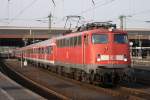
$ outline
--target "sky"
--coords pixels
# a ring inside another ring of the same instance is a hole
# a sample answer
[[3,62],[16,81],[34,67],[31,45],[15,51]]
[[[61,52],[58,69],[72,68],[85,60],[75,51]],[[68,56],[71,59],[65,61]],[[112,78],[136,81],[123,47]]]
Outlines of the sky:
[[[150,0],[0,0],[0,26],[15,26],[36,27],[48,27],[49,23],[48,22],[48,16],[51,12],[52,16],[52,27],[64,27],[66,19],[66,16],[74,15],[79,16],[81,16],[80,23],[81,24],[91,22],[101,22],[110,21],[113,23],[117,24],[118,28],[120,25],[120,21],[118,17],[122,15],[127,17],[126,18],[124,22],[126,28],[150,28],[150,8],[149,3],[150,5]],[[66,27],[69,27],[71,21],[73,28],[76,24],[78,19],[76,18],[72,18],[74,19],[71,19],[67,22]]]

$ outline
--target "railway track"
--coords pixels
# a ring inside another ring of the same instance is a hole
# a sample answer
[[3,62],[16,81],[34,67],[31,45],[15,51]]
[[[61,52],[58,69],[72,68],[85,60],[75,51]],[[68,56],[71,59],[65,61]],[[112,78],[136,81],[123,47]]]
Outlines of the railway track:
[[[96,85],[94,86],[89,84],[83,83],[79,81],[74,80],[58,75],[55,73],[50,72],[44,69],[40,69],[43,70],[45,72],[49,73],[49,74],[57,77],[62,79],[66,81],[70,81],[74,83],[78,84],[84,87],[92,89],[96,91],[103,92],[110,95],[115,96],[117,96],[125,98],[131,100],[146,100],[150,98],[150,94],[149,92],[142,89],[139,89],[141,88],[143,87],[143,85],[138,88],[136,87],[138,86],[133,86],[135,87],[131,86],[132,87],[123,86],[122,85],[117,87],[111,88],[106,88],[100,87]],[[148,86],[143,88],[148,88],[150,92],[150,86]]]
[[[21,72],[21,74],[24,76],[28,78],[28,80],[31,80],[39,84],[40,84],[49,90],[50,88],[50,90],[54,90],[55,92],[64,96],[68,100],[72,99],[83,100],[83,99],[90,100],[104,99],[109,100],[119,100],[118,98],[120,97],[116,97],[104,94],[105,93],[99,93],[81,86],[74,84],[70,82],[65,82],[67,81],[61,80],[59,78],[60,82],[59,83],[54,82],[54,80],[57,81],[59,79],[55,77],[52,77],[55,79],[49,78],[48,79],[45,77],[47,77],[44,70],[44,73],[42,69],[42,72],[40,68],[40,70],[36,68],[30,67],[30,68],[29,70],[29,67],[27,68],[28,67],[24,68],[28,70],[26,70],[25,70],[22,68],[20,69],[24,70],[24,72],[25,73]],[[42,76],[45,78],[41,78],[37,77],[37,73],[32,74],[31,76],[31,73],[28,73],[29,71],[30,70],[34,71],[32,70],[35,69],[37,70],[35,71],[40,73],[38,73],[41,77]],[[53,80],[52,85],[51,87],[48,83],[48,82],[51,83],[51,82],[47,79]],[[20,73],[19,71],[14,68],[11,69],[18,71],[16,72]],[[45,79],[47,80],[38,80],[40,79]],[[9,66],[8,63],[5,65]],[[10,67],[16,67],[14,66],[10,65],[12,66]],[[65,99],[65,98],[61,98],[61,99]],[[47,83],[43,82],[46,81]],[[50,76],[50,74],[47,75]],[[69,91],[66,90],[70,89],[69,90]],[[33,76],[35,75],[36,77]],[[62,89],[63,91],[60,90]],[[53,98],[48,98],[51,99]],[[45,75],[42,75],[43,74]]]
[[[124,98],[127,100],[149,100],[150,96],[150,93],[146,91],[139,89],[132,88],[124,86],[122,86],[111,88],[106,88],[100,87],[96,85],[94,86],[89,84],[83,83],[79,81],[74,80],[66,78],[67,77],[60,76],[54,73],[47,71],[46,72],[51,74],[49,75],[52,75],[58,77],[67,81],[70,81],[80,85],[84,87],[92,89],[99,92],[103,92],[112,96],[118,96],[123,98],[121,100]],[[44,69],[43,71],[45,71]],[[150,91],[150,88],[149,89]]]
[[150,79],[148,78],[150,75],[150,66],[146,66],[142,65],[143,66],[138,65],[134,65],[134,67],[133,67],[135,71],[135,76],[137,76],[137,80],[138,82],[143,84],[150,85]]
[[9,67],[0,61],[0,65],[1,65],[0,71],[9,77],[14,80],[18,83],[27,88],[37,93],[47,99],[59,100],[62,99],[67,100],[68,98],[51,90],[48,89],[39,84],[38,84],[35,82],[22,75],[16,71],[13,70],[9,68],[10,66]]
[[[116,98],[114,99],[117,100],[115,99],[119,100],[117,99],[126,100],[148,100],[150,98],[150,94],[144,91],[136,89],[124,87],[110,88],[112,89],[97,87],[99,86],[95,86],[88,84],[84,83],[74,80],[58,75],[47,70],[41,69],[39,70],[45,73],[49,73],[47,74],[55,76],[55,78],[59,78],[64,80],[65,81],[77,84],[78,85],[85,89],[89,89],[93,91],[93,90],[98,93],[100,94],[101,93],[107,94],[108,96],[112,96],[111,100],[112,99]],[[12,68],[12,69],[17,71],[17,73],[20,73],[24,75],[21,77],[27,77],[29,78],[30,75],[30,78],[30,80],[35,81],[35,79],[31,78],[31,76],[34,76],[30,74],[32,73],[29,73],[28,72],[29,70],[29,68],[30,67],[26,68],[25,69],[27,69],[28,69],[28,70],[26,70],[25,71],[24,68],[20,68],[16,67],[18,64],[15,65],[15,63]],[[58,98],[61,99],[59,98],[64,99],[72,99],[71,97],[67,96],[65,96],[61,94],[62,95]],[[11,65],[12,67],[12,62],[8,61],[4,64],[8,64],[6,65],[9,66]],[[43,83],[47,88],[49,85],[44,83],[45,82],[41,82],[39,83]],[[24,73],[20,72],[22,71],[17,69],[20,69],[24,70],[24,71]],[[34,85],[38,83],[40,82],[39,81],[37,82],[32,82],[35,83]],[[48,88],[44,89],[48,91],[49,90]],[[28,74],[28,76],[26,75],[27,73],[28,73]],[[60,86],[58,85],[57,85],[58,87]],[[35,75],[38,76],[40,75]],[[48,98],[50,98],[49,96]],[[76,98],[75,96],[74,98]]]

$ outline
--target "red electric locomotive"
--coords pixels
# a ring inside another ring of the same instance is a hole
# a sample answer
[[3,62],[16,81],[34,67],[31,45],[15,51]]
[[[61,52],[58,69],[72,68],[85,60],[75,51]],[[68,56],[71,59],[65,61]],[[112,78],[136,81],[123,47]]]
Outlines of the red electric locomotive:
[[[54,69],[59,73],[66,73],[73,78],[84,81],[93,82],[108,83],[112,83],[117,82],[122,79],[124,75],[128,75],[126,70],[130,69],[131,59],[130,60],[129,46],[128,42],[127,33],[124,31],[115,29],[115,25],[108,23],[103,23],[95,22],[97,23],[92,23],[88,24],[85,26],[80,27],[77,32],[75,32],[65,35],[51,39],[24,47],[17,51],[15,52],[20,52],[20,56],[17,57],[22,57],[27,60],[38,63],[38,64],[46,66],[50,69]],[[53,67],[52,67],[48,65],[53,65]]]

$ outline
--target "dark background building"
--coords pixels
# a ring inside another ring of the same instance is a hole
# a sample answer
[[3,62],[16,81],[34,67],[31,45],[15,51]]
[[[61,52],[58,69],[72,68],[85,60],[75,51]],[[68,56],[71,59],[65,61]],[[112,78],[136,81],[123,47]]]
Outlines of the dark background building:
[[[2,52],[12,48],[20,47],[37,42],[48,39],[49,38],[54,36],[58,36],[63,34],[69,29],[59,28],[52,28],[49,34],[49,30],[48,27],[26,27],[4,26],[0,26],[0,52]],[[126,29],[126,30],[128,33],[128,35],[130,42],[133,42],[132,49],[132,55],[135,56],[141,57],[150,56],[150,29]]]

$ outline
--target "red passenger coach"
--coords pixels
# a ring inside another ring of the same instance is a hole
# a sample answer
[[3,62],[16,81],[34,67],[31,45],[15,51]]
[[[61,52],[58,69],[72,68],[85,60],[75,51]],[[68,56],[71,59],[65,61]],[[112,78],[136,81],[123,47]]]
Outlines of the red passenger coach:
[[[108,23],[103,23],[95,22],[97,23],[92,23],[88,24],[85,26],[80,27],[77,32],[75,32],[62,36],[51,39],[41,42],[24,47],[19,50],[16,50],[16,56],[19,57],[24,57],[22,58],[36,63],[41,64],[55,70],[60,73],[66,73],[76,79],[93,82],[96,81],[103,83],[112,83],[117,82],[121,80],[123,80],[124,76],[128,75],[127,71],[130,67],[131,62],[128,42],[127,33],[121,30],[119,30],[115,29],[115,25]],[[18,52],[19,53],[24,56],[18,56]],[[53,67],[52,67],[48,65],[53,65]]]
[[22,48],[16,50],[15,53],[16,58],[24,59],[26,61],[30,61],[35,62],[41,64],[45,64],[49,65],[50,64],[54,64],[54,55],[53,48],[57,47],[56,46],[55,42],[53,41],[55,40],[50,39],[49,40],[43,41],[38,43],[32,44]]

